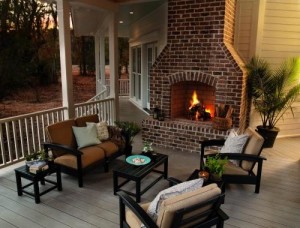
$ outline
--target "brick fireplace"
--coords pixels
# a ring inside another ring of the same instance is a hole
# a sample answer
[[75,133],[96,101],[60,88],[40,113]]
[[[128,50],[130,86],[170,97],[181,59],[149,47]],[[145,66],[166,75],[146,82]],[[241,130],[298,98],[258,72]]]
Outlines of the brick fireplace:
[[231,105],[234,109],[232,118],[234,127],[244,127],[247,122],[245,94],[244,74],[241,68],[242,62],[233,48],[233,37],[235,1],[229,0],[168,0],[168,34],[167,45],[157,59],[150,73],[150,103],[152,111],[156,107],[162,110],[165,115],[165,120],[161,122],[150,117],[143,121],[143,140],[150,141],[156,145],[184,151],[199,152],[199,140],[224,137],[226,132],[213,129],[210,120],[197,120],[190,118],[187,114],[187,106],[194,90],[206,108],[210,110],[212,117],[214,113],[214,105],[221,104]]

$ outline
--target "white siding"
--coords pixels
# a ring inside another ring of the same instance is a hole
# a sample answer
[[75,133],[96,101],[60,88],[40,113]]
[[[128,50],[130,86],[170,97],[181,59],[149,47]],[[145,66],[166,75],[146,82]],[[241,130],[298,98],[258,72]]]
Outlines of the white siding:
[[162,51],[165,46],[167,42],[167,17],[168,13],[167,12],[168,8],[167,3],[165,3],[157,9],[146,16],[132,25],[131,24],[130,33],[130,45],[133,46],[147,43],[156,42],[157,42],[158,46],[158,54]]
[[267,0],[265,10],[263,30],[262,37],[261,49],[258,54],[262,57],[268,59],[273,66],[278,66],[285,58],[291,57],[300,56],[300,4],[299,0]]
[[234,46],[244,62],[248,62],[251,57],[255,54],[256,38],[257,23],[258,7],[258,2],[255,0],[237,0],[236,9],[235,32],[234,42]]
[[[257,55],[266,59],[275,67],[282,63],[286,58],[291,57],[300,56],[300,0],[237,0],[237,5],[235,35],[235,46],[238,52],[246,63],[252,56]],[[280,129],[279,136],[283,136],[300,135],[300,98],[293,105],[293,113],[289,110],[278,123],[277,125]],[[250,126],[254,127],[261,124],[260,118],[258,114],[252,111],[251,116]]]

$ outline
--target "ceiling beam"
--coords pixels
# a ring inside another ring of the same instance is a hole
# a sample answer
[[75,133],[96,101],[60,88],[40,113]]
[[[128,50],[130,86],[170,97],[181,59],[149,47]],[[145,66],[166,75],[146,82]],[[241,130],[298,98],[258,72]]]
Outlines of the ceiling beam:
[[94,7],[111,11],[117,11],[118,9],[118,4],[112,1],[107,0],[103,0],[99,1],[100,0],[70,0],[71,5],[73,3],[77,4],[75,5],[80,5],[88,7],[89,6],[94,8]]

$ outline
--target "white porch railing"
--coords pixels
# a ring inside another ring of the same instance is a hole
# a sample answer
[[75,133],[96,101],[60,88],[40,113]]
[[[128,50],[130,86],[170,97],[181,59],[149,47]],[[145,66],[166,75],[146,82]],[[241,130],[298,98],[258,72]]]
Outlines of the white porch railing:
[[[25,159],[25,156],[35,151],[42,149],[42,143],[46,141],[46,135],[44,130],[46,126],[60,121],[65,120],[64,113],[65,107],[57,108],[33,113],[2,119],[0,119],[0,168],[7,166]],[[113,125],[115,121],[114,104],[114,98],[110,98],[99,101],[95,101],[78,104],[75,105],[75,115],[78,117],[89,114],[98,114],[100,119],[109,123],[107,124]]]
[[[119,96],[129,96],[129,79],[119,79]],[[106,85],[108,92],[110,88],[110,79],[106,79],[105,81],[105,85]]]

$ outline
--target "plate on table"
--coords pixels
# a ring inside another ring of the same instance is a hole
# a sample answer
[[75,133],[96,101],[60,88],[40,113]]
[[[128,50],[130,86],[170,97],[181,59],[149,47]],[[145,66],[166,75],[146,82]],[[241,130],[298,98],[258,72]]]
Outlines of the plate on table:
[[130,164],[138,166],[142,165],[146,165],[146,164],[150,163],[151,159],[149,157],[142,155],[130,155],[132,156],[128,156],[126,159],[126,162]]

